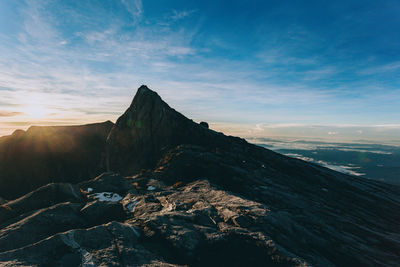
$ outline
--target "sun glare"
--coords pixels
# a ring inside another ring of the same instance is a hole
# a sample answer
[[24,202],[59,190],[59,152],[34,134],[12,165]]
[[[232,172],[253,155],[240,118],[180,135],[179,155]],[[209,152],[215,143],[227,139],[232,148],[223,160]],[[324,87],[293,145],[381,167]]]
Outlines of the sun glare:
[[42,106],[38,105],[28,105],[24,110],[24,112],[28,117],[36,119],[40,119],[43,118],[49,114],[49,110],[48,110]]

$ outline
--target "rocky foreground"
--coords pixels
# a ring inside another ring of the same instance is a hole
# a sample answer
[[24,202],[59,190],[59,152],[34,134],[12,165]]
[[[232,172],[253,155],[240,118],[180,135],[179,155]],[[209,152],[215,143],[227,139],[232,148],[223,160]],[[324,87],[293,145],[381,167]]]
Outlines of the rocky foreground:
[[[50,183],[14,200],[0,200],[0,265],[5,266],[276,266],[398,266],[400,259],[400,187],[346,175],[315,165],[287,157],[248,143],[243,139],[227,136],[209,129],[206,123],[197,124],[171,108],[154,92],[142,85],[138,91],[131,105],[113,126],[90,169],[94,173],[104,169],[109,170],[90,181],[82,178],[85,169],[73,162],[58,162],[59,166],[76,166],[70,177],[63,177],[62,182]],[[76,153],[76,157],[83,156],[78,147]],[[69,137],[65,134],[66,140],[81,140]],[[90,148],[90,153],[96,154],[94,149]],[[28,134],[21,132],[21,138]]]

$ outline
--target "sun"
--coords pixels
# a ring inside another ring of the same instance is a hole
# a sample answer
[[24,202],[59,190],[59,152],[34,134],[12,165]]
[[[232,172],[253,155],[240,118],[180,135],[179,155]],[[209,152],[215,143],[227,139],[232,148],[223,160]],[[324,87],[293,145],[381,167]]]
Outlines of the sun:
[[49,110],[42,106],[38,105],[29,105],[24,108],[24,113],[29,117],[35,119],[40,119],[45,117],[49,114]]

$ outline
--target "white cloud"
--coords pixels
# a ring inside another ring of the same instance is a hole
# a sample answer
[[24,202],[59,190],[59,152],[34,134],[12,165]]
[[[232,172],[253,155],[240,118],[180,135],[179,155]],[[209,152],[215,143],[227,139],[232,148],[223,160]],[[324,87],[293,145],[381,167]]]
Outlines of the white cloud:
[[330,66],[326,66],[322,67],[320,65],[317,69],[304,72],[304,80],[308,80],[310,81],[314,80],[318,80],[326,78],[331,76],[335,74],[337,74],[338,70],[334,67]]
[[284,155],[294,158],[300,159],[304,161],[315,163],[317,164],[336,171],[347,174],[357,176],[362,176],[366,174],[364,173],[363,173],[355,171],[356,170],[360,168],[360,167],[355,166],[335,165],[322,160],[315,160],[314,158],[308,157],[295,153],[287,153]]
[[[83,27],[69,36],[83,42],[74,46],[74,41],[65,37],[55,18],[46,13],[46,1],[29,1],[27,7],[24,11],[23,31],[19,33],[19,43],[11,43],[0,35],[0,86],[13,89],[6,92],[1,91],[1,102],[17,105],[23,105],[28,101],[37,101],[56,109],[72,122],[75,115],[83,120],[115,119],[129,104],[136,88],[141,84],[146,84],[158,91],[167,102],[191,118],[236,123],[240,121],[253,125],[245,129],[254,128],[260,134],[277,133],[291,127],[298,129],[308,127],[311,121],[324,121],[323,114],[311,111],[314,104],[328,107],[334,102],[336,91],[320,90],[299,84],[289,78],[285,84],[274,82],[274,77],[280,73],[286,73],[286,69],[271,69],[265,71],[245,60],[229,60],[225,58],[211,59],[207,56],[208,50],[192,46],[199,28],[173,28],[171,20],[180,20],[191,16],[195,11],[175,11],[160,19],[166,22],[161,26],[137,22],[146,22],[142,2],[122,0],[122,2],[136,23],[130,31],[121,31],[126,25],[118,20],[112,20],[110,24],[103,27]],[[296,57],[285,52],[285,49],[277,50],[269,47],[260,58],[264,63],[288,65],[292,64],[305,65],[314,69],[321,65],[317,57],[308,58]],[[326,77],[337,71],[327,66],[321,70],[307,73],[309,77]],[[326,135],[327,130],[335,133],[336,129],[325,128],[319,135]],[[232,49],[231,44],[225,42],[223,49]],[[335,102],[338,110],[346,104]],[[384,130],[390,126],[381,126]],[[260,108],[252,110],[252,106]],[[64,122],[63,118],[55,117]]]
[[171,19],[173,19],[175,21],[183,19],[190,16],[191,14],[195,12],[195,10],[183,10],[181,11],[173,10],[173,15],[172,13]]
[[134,23],[136,23],[140,20],[143,13],[143,5],[141,0],[121,0],[121,1],[131,15],[133,19]]
[[389,72],[396,71],[400,69],[400,61],[396,61],[391,63],[375,67],[363,69],[358,73],[365,75],[370,75],[384,73]]

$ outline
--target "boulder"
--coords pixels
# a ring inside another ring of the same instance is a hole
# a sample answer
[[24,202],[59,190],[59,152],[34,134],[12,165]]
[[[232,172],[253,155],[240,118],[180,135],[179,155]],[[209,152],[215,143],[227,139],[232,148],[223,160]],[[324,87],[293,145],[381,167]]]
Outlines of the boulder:
[[136,190],[131,181],[117,173],[109,172],[100,175],[94,179],[82,182],[79,185],[81,189],[87,193],[89,193],[110,192],[118,193],[120,195],[125,195],[129,192],[135,192]]
[[81,212],[86,221],[88,225],[97,225],[102,224],[113,221],[124,221],[126,215],[121,204],[118,202],[93,201],[86,204],[81,210]]
[[209,126],[207,122],[202,121],[201,123],[200,121],[200,126],[201,126],[207,129],[209,128]]

